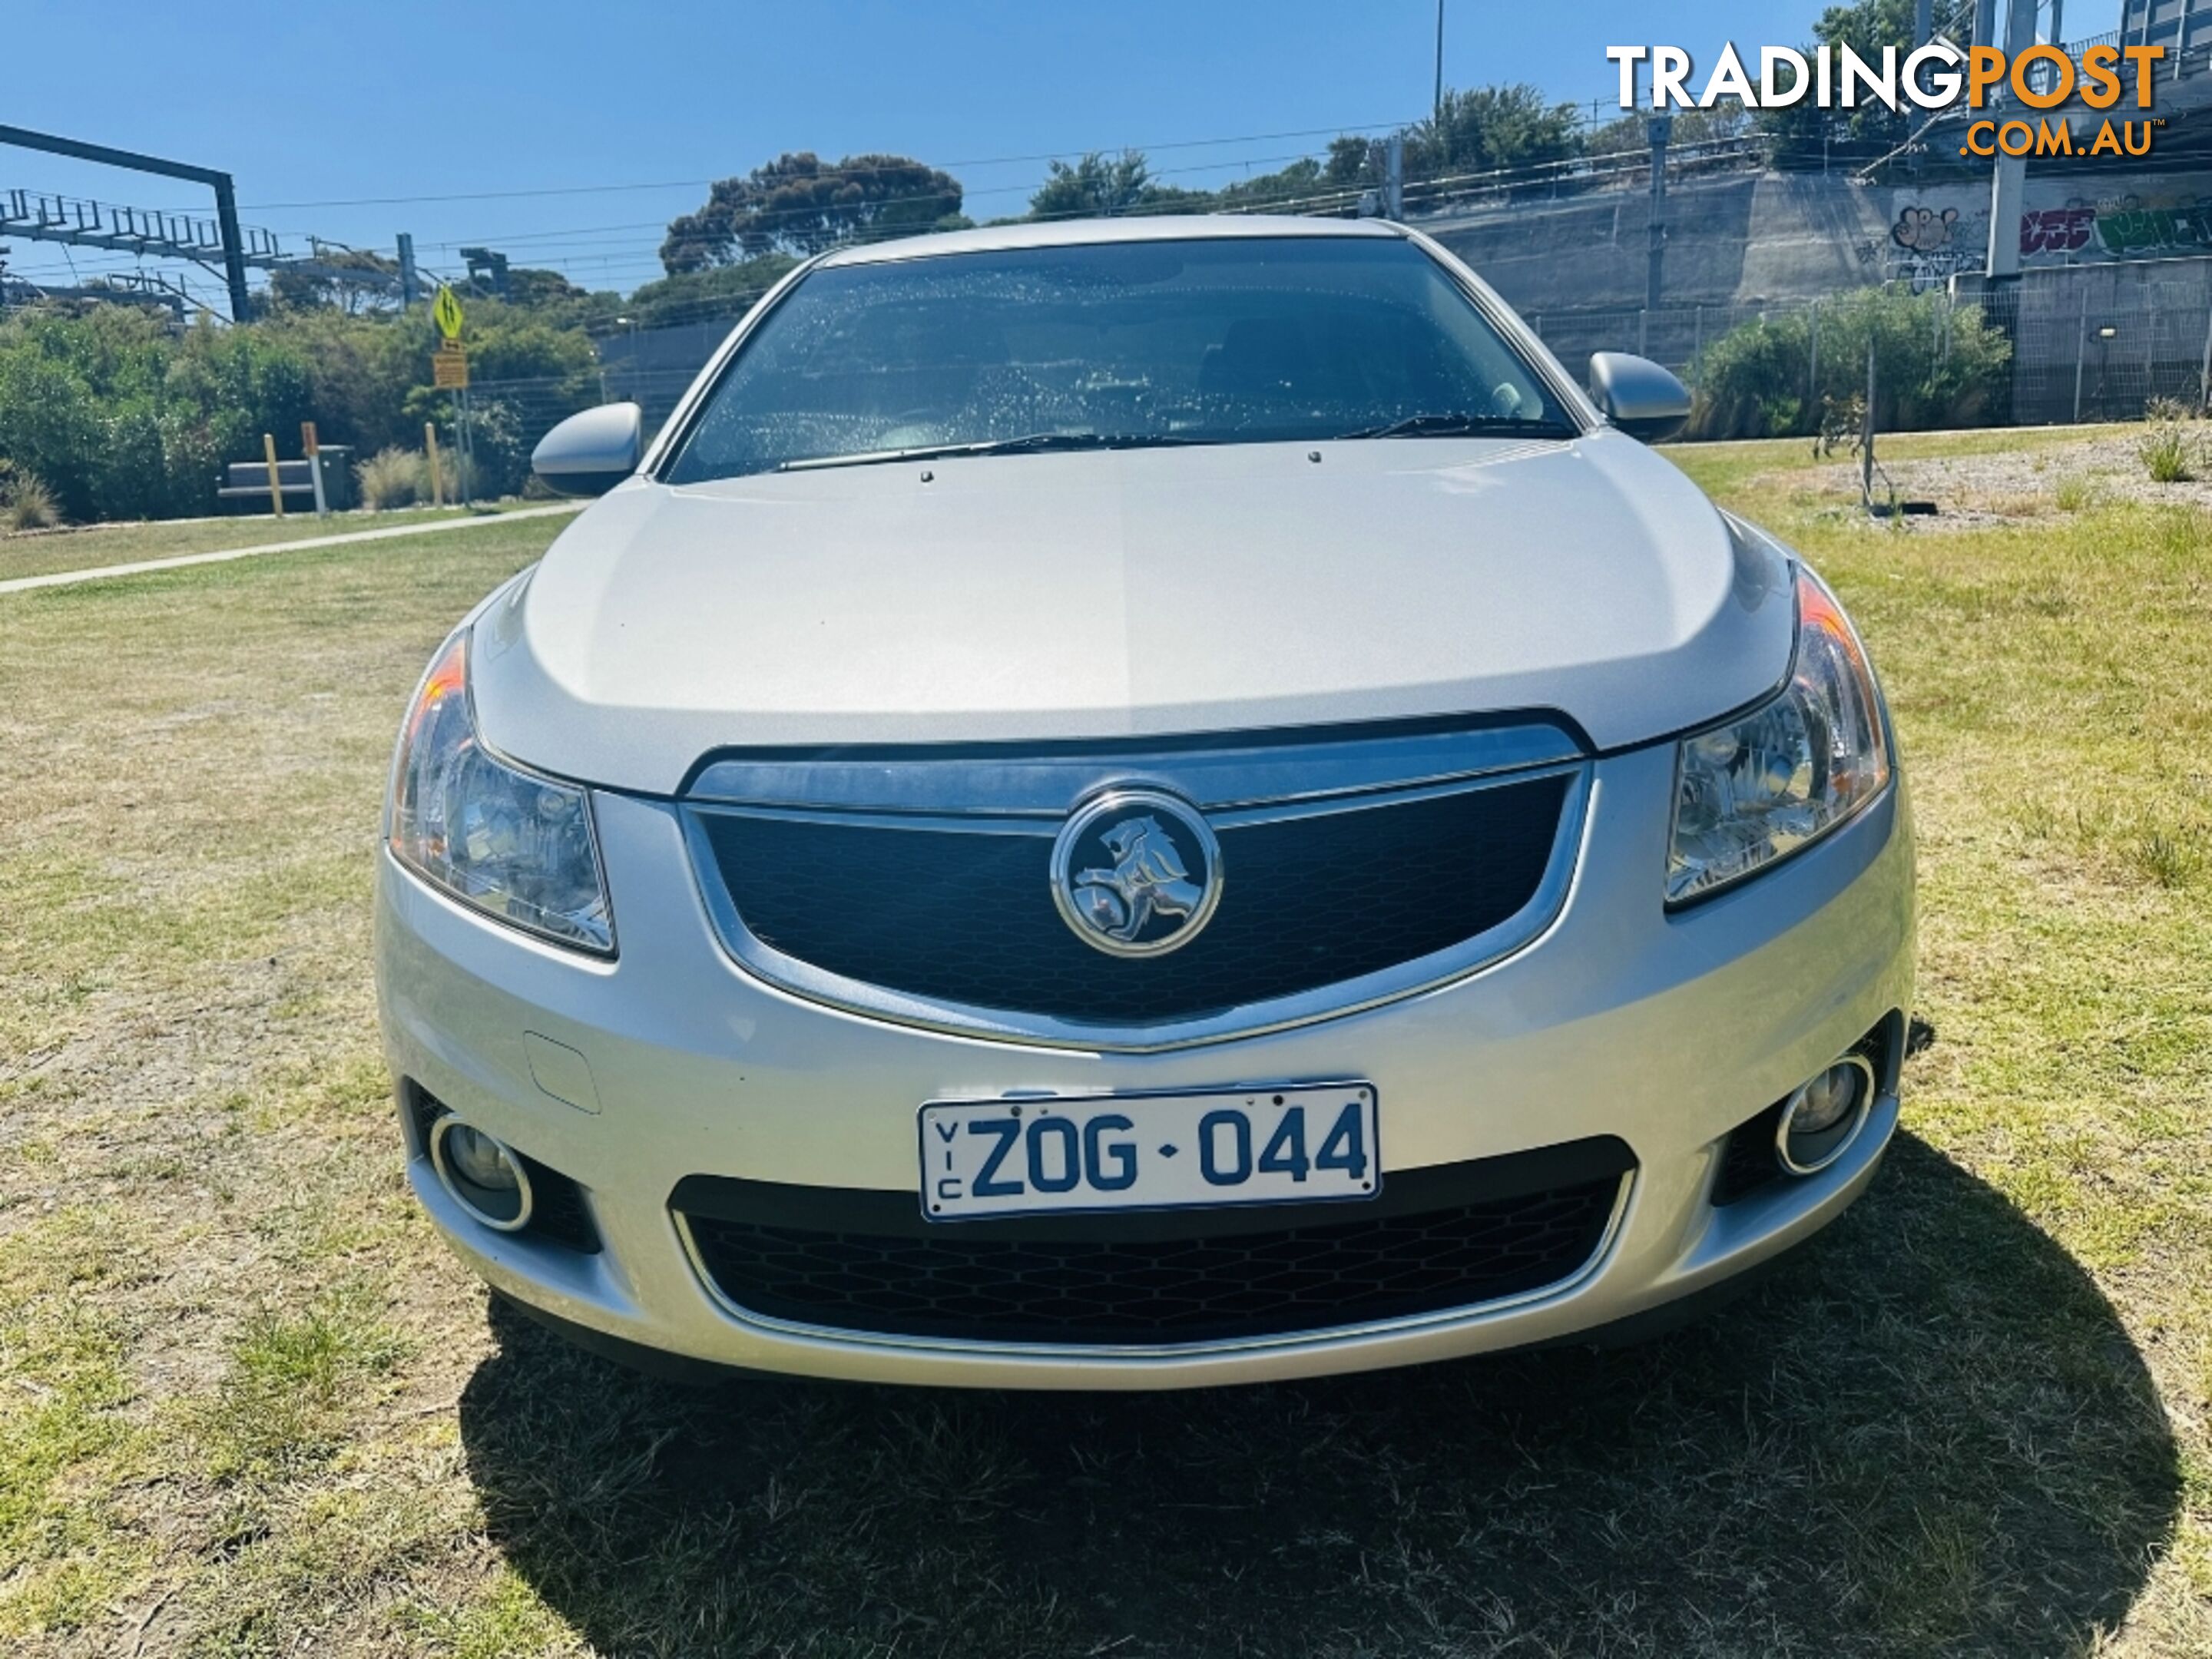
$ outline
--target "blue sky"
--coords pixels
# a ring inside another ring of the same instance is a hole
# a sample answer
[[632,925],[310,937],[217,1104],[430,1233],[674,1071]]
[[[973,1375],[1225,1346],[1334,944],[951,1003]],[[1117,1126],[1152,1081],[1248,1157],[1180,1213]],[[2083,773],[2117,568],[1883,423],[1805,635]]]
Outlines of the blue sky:
[[[9,74],[0,121],[230,169],[249,222],[390,251],[395,231],[411,230],[425,264],[454,266],[457,246],[483,240],[598,287],[628,289],[655,274],[659,226],[704,198],[704,183],[791,149],[902,151],[955,172],[978,219],[1020,210],[1050,155],[1136,145],[1171,182],[1213,185],[1323,147],[1329,132],[1417,118],[1431,99],[1434,0],[1267,0],[1267,3],[895,3],[834,0],[774,5],[674,0],[644,7],[550,0],[526,6],[395,0],[374,7],[236,3],[218,9],[8,0]],[[1527,80],[1561,100],[1610,96],[1607,44],[1680,44],[1703,65],[1721,42],[1792,44],[1808,39],[1819,0],[1583,0],[1577,5],[1446,0],[1445,78],[1455,85]],[[202,206],[191,187],[0,148],[0,187],[33,187],[155,207]],[[67,281],[68,264],[58,246],[16,242],[11,265],[47,281]],[[2065,20],[2069,39],[2113,26],[2119,0],[2075,0]],[[130,262],[76,252],[82,273]]]

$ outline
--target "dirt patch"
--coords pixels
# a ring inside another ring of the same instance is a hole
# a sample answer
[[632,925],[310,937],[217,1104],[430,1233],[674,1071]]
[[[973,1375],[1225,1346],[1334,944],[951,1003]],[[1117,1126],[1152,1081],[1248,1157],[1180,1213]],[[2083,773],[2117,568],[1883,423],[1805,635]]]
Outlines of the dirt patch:
[[[1875,492],[1881,500],[1886,482],[1899,501],[1933,501],[1938,514],[1905,521],[1914,529],[1939,530],[2011,523],[2106,505],[2130,504],[2212,509],[2212,423],[2191,423],[2185,428],[2202,452],[2195,478],[2167,483],[2152,480],[2140,451],[2142,431],[2011,452],[1888,459],[1878,438]],[[1861,468],[1856,459],[1816,464],[1779,478],[1839,502],[1857,501]]]

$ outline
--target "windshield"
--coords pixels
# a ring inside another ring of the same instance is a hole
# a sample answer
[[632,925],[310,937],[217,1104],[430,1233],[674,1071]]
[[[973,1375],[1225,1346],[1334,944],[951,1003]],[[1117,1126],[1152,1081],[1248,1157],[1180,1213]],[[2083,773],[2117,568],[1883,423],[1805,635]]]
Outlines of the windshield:
[[819,270],[805,277],[759,325],[721,377],[665,477],[678,484],[805,465],[952,452],[1462,434],[1477,433],[1573,434],[1577,428],[1533,368],[1507,345],[1449,275],[1417,246],[1395,237],[1298,236],[1121,243],[934,256]]

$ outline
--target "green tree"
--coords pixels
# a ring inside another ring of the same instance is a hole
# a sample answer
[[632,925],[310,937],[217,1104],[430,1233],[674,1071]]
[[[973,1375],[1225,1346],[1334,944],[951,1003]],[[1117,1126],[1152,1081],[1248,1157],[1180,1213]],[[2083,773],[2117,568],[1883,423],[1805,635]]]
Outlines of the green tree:
[[677,273],[639,286],[607,320],[649,328],[741,314],[799,262],[787,253],[770,253],[739,262]]
[[671,276],[759,257],[773,252],[808,257],[852,238],[907,235],[929,231],[959,217],[963,189],[952,176],[908,157],[873,154],[849,156],[828,165],[811,151],[786,154],[747,174],[715,182],[703,207],[672,222],[659,257]]
[[[1811,94],[1789,107],[1759,112],[1759,122],[1777,141],[1776,165],[1784,167],[1821,165],[1824,139],[1836,137],[1876,145],[1902,143],[1910,128],[1909,114],[1892,111],[1877,100],[1865,100],[1851,111],[1820,109]],[[1913,48],[1915,25],[1915,0],[1856,0],[1856,3],[1830,6],[1813,26],[1817,42],[1833,47],[1850,46],[1870,64],[1878,66],[1884,47],[1897,47],[1901,55]],[[1808,45],[1801,50],[1810,63],[1815,48]]]
[[1217,198],[1208,192],[1163,185],[1156,179],[1142,151],[1127,149],[1112,158],[1101,152],[1087,153],[1073,165],[1056,160],[1050,162],[1046,180],[1030,199],[1029,218],[1042,219],[1115,216],[1133,213],[1203,212],[1216,205]]
[[1140,151],[1127,149],[1115,158],[1097,152],[1087,153],[1073,165],[1055,159],[1049,163],[1046,181],[1030,198],[1030,215],[1036,218],[1114,216],[1138,209],[1152,184],[1148,162]]
[[1580,135],[1578,111],[1571,103],[1551,103],[1536,87],[1523,83],[1447,91],[1438,112],[1406,130],[1406,165],[1410,174],[1428,175],[1493,171],[1565,160],[1578,153]]
[[398,294],[398,262],[374,252],[319,245],[311,260],[297,265],[279,267],[270,274],[267,308],[276,310],[335,307],[348,312],[358,312]]
[[[1676,153],[1703,143],[1741,137],[1753,130],[1751,113],[1730,102],[1707,110],[1671,111],[1670,148]],[[1595,158],[1621,153],[1642,153],[1649,149],[1648,111],[1628,112],[1588,133],[1583,142],[1583,154]]]
[[1346,135],[1331,140],[1323,165],[1324,176],[1330,187],[1340,189],[1364,188],[1381,182],[1381,165],[1376,142],[1364,137]]

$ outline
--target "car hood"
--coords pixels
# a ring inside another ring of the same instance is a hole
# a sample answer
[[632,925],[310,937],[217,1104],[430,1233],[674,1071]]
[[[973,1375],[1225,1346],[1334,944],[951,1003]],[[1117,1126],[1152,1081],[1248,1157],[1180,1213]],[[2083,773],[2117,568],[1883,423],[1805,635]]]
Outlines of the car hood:
[[675,793],[703,755],[720,748],[1127,738],[1513,710],[1563,713],[1601,750],[1625,746],[1692,727],[1758,697],[1785,674],[1795,635],[1788,572],[1770,543],[1740,534],[1667,459],[1609,430],[1570,442],[1412,440],[1044,454],[831,468],[676,488],[636,478],[596,503],[478,621],[472,662],[478,720],[494,748],[555,773],[643,793]]

